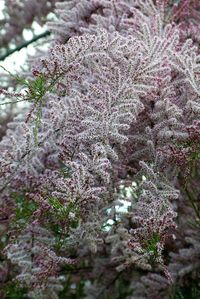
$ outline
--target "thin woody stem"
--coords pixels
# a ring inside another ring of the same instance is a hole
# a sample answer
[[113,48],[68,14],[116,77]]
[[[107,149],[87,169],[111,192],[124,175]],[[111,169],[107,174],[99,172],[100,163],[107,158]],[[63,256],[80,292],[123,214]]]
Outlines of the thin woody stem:
[[50,35],[51,33],[48,31],[46,31],[36,36],[34,36],[31,40],[27,41],[13,49],[6,52],[4,55],[0,56],[0,61],[3,61],[8,57],[14,53],[19,51],[24,48],[25,48],[31,44],[39,40],[40,39]]

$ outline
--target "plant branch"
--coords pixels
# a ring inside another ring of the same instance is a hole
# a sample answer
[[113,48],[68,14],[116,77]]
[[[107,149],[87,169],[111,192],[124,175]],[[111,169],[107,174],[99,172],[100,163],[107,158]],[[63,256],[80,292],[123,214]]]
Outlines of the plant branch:
[[11,50],[8,50],[4,55],[0,56],[0,61],[3,61],[8,57],[14,53],[19,51],[24,48],[37,41],[40,39],[45,37],[51,34],[49,31],[46,31],[38,35],[33,37],[31,40],[27,41],[22,44]]
[[96,299],[98,299],[102,298],[102,296],[106,290],[107,290],[116,282],[118,278],[122,275],[123,271],[119,272],[118,272],[116,276],[101,290],[99,294],[98,292]]

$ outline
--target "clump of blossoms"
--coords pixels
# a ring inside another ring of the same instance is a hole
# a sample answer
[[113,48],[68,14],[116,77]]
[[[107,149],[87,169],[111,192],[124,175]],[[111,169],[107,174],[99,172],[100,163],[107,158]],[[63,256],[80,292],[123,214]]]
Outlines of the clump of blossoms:
[[[200,64],[198,26],[200,10],[198,1],[150,0],[123,0],[119,1],[97,0],[47,1],[38,15],[39,21],[56,5],[53,20],[47,23],[52,36],[45,41],[49,44],[47,52],[40,52],[29,61],[29,70],[21,75],[13,76],[0,89],[2,104],[24,101],[27,105],[19,114],[6,122],[0,143],[0,214],[1,254],[0,281],[2,298],[61,298],[123,298],[175,298],[196,298],[200,297],[199,284],[200,266],[199,237],[198,233],[200,222],[199,186],[200,92]],[[18,25],[18,34],[15,38],[22,41],[22,28],[30,27],[34,14]],[[5,20],[17,15],[21,1],[8,9]],[[37,1],[26,1],[27,6],[34,5],[36,15],[39,8]],[[14,37],[10,23],[7,30]],[[18,90],[11,92],[9,84]],[[10,42],[5,38],[4,46]]]

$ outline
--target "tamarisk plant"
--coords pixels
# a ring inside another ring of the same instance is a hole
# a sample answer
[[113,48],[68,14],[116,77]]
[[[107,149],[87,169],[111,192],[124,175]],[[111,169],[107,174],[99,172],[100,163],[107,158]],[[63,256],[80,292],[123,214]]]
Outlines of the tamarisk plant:
[[109,1],[105,0],[51,1],[51,6],[57,1],[54,21],[47,22],[53,38],[48,40],[48,50],[31,59],[27,78],[23,75],[11,76],[17,83],[18,91],[11,92],[8,88],[2,89],[1,93],[6,103],[24,101],[30,106],[29,110],[25,109],[10,121],[0,143],[0,178],[1,202],[0,209],[1,257],[0,280],[3,298],[12,298],[11,285],[16,286],[16,296],[41,299],[50,298],[126,298],[130,299],[161,298],[169,299],[184,295],[184,291],[194,297],[195,291],[198,297],[200,267],[199,242],[199,126],[200,108],[199,95],[200,67],[199,44],[197,33],[200,9],[197,1],[133,0]]

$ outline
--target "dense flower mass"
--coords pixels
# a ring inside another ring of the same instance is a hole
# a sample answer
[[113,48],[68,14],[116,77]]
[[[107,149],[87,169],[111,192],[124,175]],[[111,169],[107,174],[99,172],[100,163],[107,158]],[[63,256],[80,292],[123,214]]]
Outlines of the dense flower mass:
[[[200,2],[195,0],[122,0],[20,1],[7,0],[2,24],[6,24],[0,39],[0,43],[5,49],[14,39],[17,44],[23,41],[22,29],[31,27],[33,20],[43,23],[49,12],[53,14],[52,20],[47,22],[50,37],[46,37],[47,51],[39,52],[28,61],[28,70],[19,75],[12,75],[0,89],[1,105],[11,103],[8,116],[3,118],[0,134],[0,237],[1,254],[0,275],[0,298],[56,299],[60,298],[121,299],[173,299],[200,298],[199,278],[200,274],[200,187],[199,183],[200,135],[200,67],[199,40]],[[12,114],[13,104],[22,101],[26,104],[22,111]],[[26,8],[27,13],[22,13],[22,7]]]

